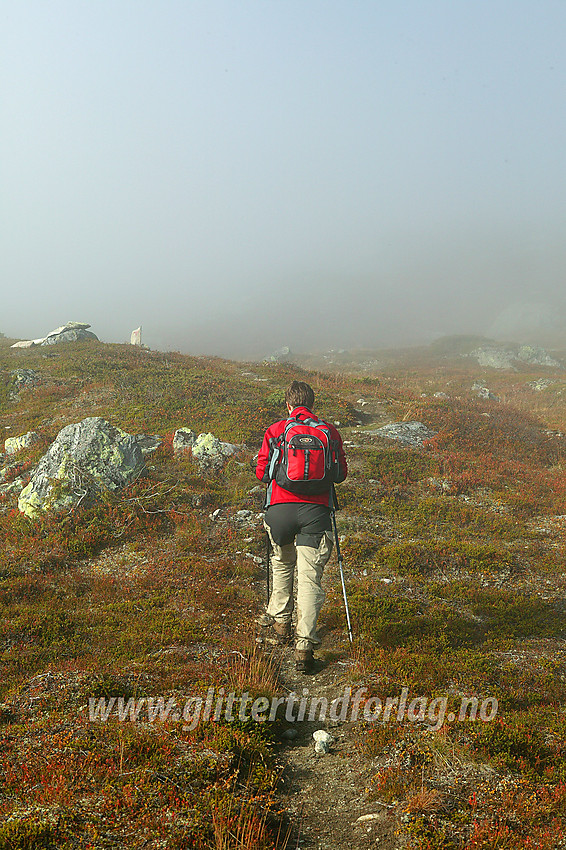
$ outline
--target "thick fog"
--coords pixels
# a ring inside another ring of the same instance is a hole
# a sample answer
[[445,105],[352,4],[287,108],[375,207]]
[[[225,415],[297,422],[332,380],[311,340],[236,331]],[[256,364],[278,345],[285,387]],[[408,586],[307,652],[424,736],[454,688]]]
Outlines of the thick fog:
[[258,358],[285,344],[298,351],[326,348],[377,347],[430,340],[446,332],[523,332],[504,323],[514,310],[541,327],[566,328],[564,211],[566,119],[564,107],[566,6],[561,0],[401,0],[397,4],[364,0],[223,0],[99,0],[92,4],[70,0],[8,0],[2,5],[0,30],[2,107],[1,160],[1,332],[16,339],[38,337],[69,320],[89,322],[101,340],[123,342],[141,324],[145,344],[158,349]]

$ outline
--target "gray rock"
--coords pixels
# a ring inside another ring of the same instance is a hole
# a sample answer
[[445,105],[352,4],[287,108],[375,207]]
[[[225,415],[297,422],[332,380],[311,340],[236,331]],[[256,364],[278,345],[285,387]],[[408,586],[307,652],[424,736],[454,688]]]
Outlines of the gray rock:
[[438,434],[422,423],[417,421],[392,423],[381,427],[377,429],[365,432],[368,434],[374,435],[394,440],[404,445],[414,447],[421,447],[424,441]]
[[57,335],[67,330],[74,330],[79,329],[86,330],[92,326],[88,323],[79,322],[73,321],[69,321],[64,325],[57,328],[47,334],[47,337]]
[[175,431],[172,444],[175,453],[183,452],[193,447],[197,435],[190,428],[181,428]]
[[193,456],[199,463],[201,469],[216,469],[221,467],[227,459],[238,451],[239,447],[233,444],[222,442],[211,433],[203,433],[198,435],[192,447]]
[[134,436],[134,439],[140,448],[144,456],[153,452],[162,444],[162,438],[158,435],[152,435],[140,434]]
[[39,344],[43,346],[66,342],[74,342],[89,339],[98,340],[98,337],[92,332],[80,328],[64,330],[57,334],[49,336]]
[[556,382],[550,379],[539,379],[531,382],[527,385],[535,391],[540,392],[546,389]]
[[514,347],[480,347],[471,352],[469,356],[476,359],[479,365],[496,369],[515,369],[518,363],[564,369],[560,362],[550,356],[543,347],[532,345],[523,345],[518,348]]
[[430,477],[427,480],[430,487],[438,491],[445,493],[450,493],[453,485],[450,479]]
[[562,364],[548,354],[544,348],[538,346],[528,345],[524,345],[519,348],[517,358],[521,361],[533,365],[545,366],[555,368],[564,368]]
[[292,727],[287,729],[283,732],[282,737],[286,740],[294,740],[298,735],[298,730]]
[[499,402],[500,398],[488,389],[490,388],[484,387],[480,384],[476,382],[472,385],[472,389],[480,399],[491,400]]
[[129,484],[145,470],[143,453],[135,438],[99,417],[89,417],[76,424],[69,425],[62,429],[36,467],[29,483],[21,492],[18,503],[19,510],[32,518],[46,511],[74,507],[85,500],[89,502],[105,491],[116,491]]
[[15,343],[10,347],[15,348],[27,348],[35,346],[51,345],[58,342],[75,341],[85,339],[93,339],[98,340],[98,337],[93,333],[86,330],[91,324],[71,321],[63,325],[48,333],[45,337],[32,340],[23,340]]
[[260,556],[256,555],[252,553],[246,552],[244,556],[248,558],[251,560],[255,563],[259,565],[263,564],[263,558]]
[[40,380],[40,375],[35,370],[31,369],[20,368],[12,371],[10,374],[13,390],[18,393],[21,389],[35,386]]
[[37,433],[33,431],[30,431],[25,434],[20,436],[6,438],[5,443],[5,453],[8,455],[12,455],[26,448],[28,448],[38,441],[39,437]]
[[313,739],[315,740],[315,744],[314,748],[316,753],[320,755],[328,753],[331,745],[334,740],[333,736],[324,730],[318,730],[313,733]]
[[478,348],[471,352],[469,356],[474,357],[481,366],[505,370],[514,368],[514,360],[516,359],[513,353],[503,348]]
[[24,482],[24,478],[18,477],[11,482],[5,483],[7,484],[0,485],[0,495],[8,495],[12,493],[22,489]]
[[432,397],[439,399],[447,400],[451,397],[450,396],[443,392],[435,392]]

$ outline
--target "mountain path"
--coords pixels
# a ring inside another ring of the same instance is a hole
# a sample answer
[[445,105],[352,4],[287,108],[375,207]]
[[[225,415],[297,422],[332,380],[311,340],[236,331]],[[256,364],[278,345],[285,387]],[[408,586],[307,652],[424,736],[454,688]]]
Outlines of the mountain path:
[[[297,735],[289,741],[284,738],[278,756],[283,766],[282,785],[278,798],[294,822],[294,830],[289,846],[323,850],[378,847],[390,850],[400,846],[396,841],[394,815],[389,807],[370,798],[366,790],[375,771],[361,753],[354,734],[354,722],[331,719],[329,710],[324,718],[308,720],[310,701],[313,697],[325,698],[329,707],[333,700],[343,697],[345,688],[357,689],[348,679],[348,670],[353,663],[342,653],[346,660],[324,661],[325,652],[336,653],[336,646],[330,646],[326,636],[320,649],[321,659],[317,659],[316,672],[312,675],[297,673],[294,668],[294,656],[292,647],[277,649],[281,684],[289,692],[308,700],[305,720],[288,722],[287,730]],[[313,735],[318,728],[327,731],[334,739],[327,754],[315,754]],[[373,815],[372,819],[357,821],[361,816]],[[298,707],[295,703],[291,715],[296,717]]]

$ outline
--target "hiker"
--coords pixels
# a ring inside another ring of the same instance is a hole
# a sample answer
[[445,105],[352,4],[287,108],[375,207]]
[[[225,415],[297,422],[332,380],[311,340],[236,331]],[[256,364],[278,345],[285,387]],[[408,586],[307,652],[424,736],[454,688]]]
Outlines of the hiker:
[[289,643],[292,639],[293,587],[295,564],[297,568],[297,619],[295,637],[295,666],[299,672],[310,673],[314,668],[313,649],[321,643],[316,632],[317,619],[324,600],[324,592],[321,585],[322,574],[333,548],[331,510],[335,507],[333,484],[341,482],[347,477],[347,465],[341,437],[334,426],[318,419],[313,413],[314,391],[307,383],[293,380],[284,396],[290,419],[279,420],[267,429],[258,457],[256,477],[268,485],[265,504],[266,511],[264,523],[272,548],[271,562],[273,577],[273,585],[266,611],[256,622],[263,627],[273,626],[277,640],[281,643]]

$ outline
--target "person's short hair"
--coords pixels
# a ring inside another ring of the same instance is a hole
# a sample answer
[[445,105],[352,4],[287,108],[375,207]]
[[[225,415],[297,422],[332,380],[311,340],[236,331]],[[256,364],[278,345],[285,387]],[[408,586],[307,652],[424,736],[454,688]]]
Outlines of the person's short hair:
[[301,406],[307,407],[309,410],[313,409],[315,396],[312,387],[306,383],[294,380],[285,391],[285,401],[291,405],[292,409]]

